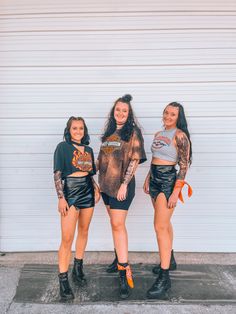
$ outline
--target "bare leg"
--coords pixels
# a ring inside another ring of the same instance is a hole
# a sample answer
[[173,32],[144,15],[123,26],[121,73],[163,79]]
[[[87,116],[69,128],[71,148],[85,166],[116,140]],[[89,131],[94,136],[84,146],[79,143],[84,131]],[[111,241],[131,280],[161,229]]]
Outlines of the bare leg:
[[159,252],[160,256],[161,266],[164,270],[169,268],[171,253],[173,237],[173,233],[172,228],[170,221],[171,217],[173,213],[174,209],[169,209],[167,206],[167,201],[164,194],[160,193],[157,198],[155,204],[154,227],[156,232],[158,245],[159,247]]
[[71,255],[71,248],[74,237],[75,229],[79,214],[76,210],[74,206],[71,206],[68,212],[68,216],[61,216],[61,244],[58,252],[59,264],[59,271],[60,273],[67,272],[70,263]]
[[83,209],[80,209],[79,213],[78,226],[78,232],[76,242],[76,252],[75,257],[78,259],[83,259],[84,255],[84,252],[87,244],[88,236],[88,232],[90,224],[93,214],[94,208],[87,208]]
[[126,219],[127,215],[127,211],[125,210],[114,209],[110,209],[110,215],[112,230],[113,237],[116,250],[118,258],[119,263],[126,263],[128,260],[128,236],[125,224]]

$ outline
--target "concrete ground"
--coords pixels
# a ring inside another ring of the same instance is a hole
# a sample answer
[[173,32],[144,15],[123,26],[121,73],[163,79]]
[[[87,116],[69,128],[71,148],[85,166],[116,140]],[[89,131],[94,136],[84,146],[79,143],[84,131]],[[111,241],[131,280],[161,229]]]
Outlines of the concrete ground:
[[[152,265],[158,262],[156,253],[130,253],[130,263],[135,264],[133,268],[136,286],[130,300],[122,301],[117,297],[117,274],[106,275],[103,264],[110,263],[114,255],[110,252],[87,252],[85,259],[85,269],[91,286],[93,282],[94,294],[83,300],[81,291],[75,289],[76,298],[73,303],[63,304],[58,301],[58,295],[56,274],[57,252],[33,253],[9,253],[4,256],[0,256],[0,313],[24,314],[31,313],[58,313],[132,313],[194,313],[212,313],[217,314],[236,313],[236,279],[235,266],[229,266],[236,264],[236,254],[183,253],[176,253],[175,257],[179,266],[177,270],[171,274],[172,282],[172,294],[165,300],[154,301],[145,299],[145,291],[156,278],[151,272]],[[108,287],[107,291],[101,290],[103,282]],[[99,264],[94,267],[90,264]],[[146,264],[138,264],[144,261]],[[43,289],[46,284],[47,290]]]

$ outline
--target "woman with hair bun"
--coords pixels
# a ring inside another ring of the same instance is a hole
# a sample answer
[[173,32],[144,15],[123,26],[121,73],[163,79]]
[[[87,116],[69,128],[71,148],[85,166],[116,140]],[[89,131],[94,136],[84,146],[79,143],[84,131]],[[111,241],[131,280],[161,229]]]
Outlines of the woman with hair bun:
[[[155,134],[151,149],[152,155],[151,167],[146,179],[143,187],[145,193],[150,194],[153,206],[155,211],[154,216],[154,225],[156,233],[159,250],[160,260],[160,264],[153,268],[153,273],[157,274],[157,278],[153,285],[147,292],[147,297],[151,299],[157,299],[162,298],[172,285],[169,276],[169,270],[174,270],[177,268],[172,248],[173,240],[173,229],[170,221],[179,197],[182,202],[183,200],[181,190],[187,182],[184,181],[187,171],[192,159],[192,147],[183,106],[175,101],[166,106],[163,112],[163,117],[164,129]],[[179,164],[179,172],[176,174],[175,164]],[[188,184],[188,193],[190,197],[192,193],[191,188]]]
[[88,146],[90,141],[87,127],[83,118],[71,116],[68,121],[64,133],[64,141],[57,145],[54,155],[54,177],[55,185],[58,197],[58,210],[61,215],[61,245],[58,253],[59,261],[59,275],[60,295],[62,300],[70,300],[75,297],[68,281],[68,271],[71,255],[71,248],[75,233],[76,225],[78,225],[78,232],[76,242],[76,249],[72,274],[73,281],[78,285],[82,285],[86,284],[86,279],[83,270],[83,257],[87,242],[89,226],[92,218],[95,203],[99,200],[100,191],[92,177],[96,172],[96,167],[94,161],[94,157],[92,148]]
[[104,133],[101,139],[102,143],[100,149],[97,162],[97,168],[99,171],[99,183],[102,197],[110,218],[111,225],[116,257],[112,264],[108,267],[107,272],[114,272],[119,271],[120,283],[120,296],[123,300],[128,297],[130,293],[130,288],[133,288],[133,282],[131,270],[128,261],[128,237],[125,224],[128,210],[135,195],[135,179],[134,175],[138,165],[146,160],[146,157],[143,144],[143,139],[141,131],[137,124],[131,105],[132,96],[126,95],[116,100],[111,110],[106,124]]

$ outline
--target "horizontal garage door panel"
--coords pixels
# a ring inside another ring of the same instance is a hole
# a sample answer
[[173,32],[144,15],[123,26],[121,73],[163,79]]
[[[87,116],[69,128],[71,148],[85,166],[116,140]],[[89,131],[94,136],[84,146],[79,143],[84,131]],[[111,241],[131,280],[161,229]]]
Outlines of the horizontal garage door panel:
[[215,49],[193,49],[165,50],[149,50],[141,49],[135,51],[135,58],[133,50],[119,50],[115,51],[99,50],[95,51],[89,50],[85,51],[79,49],[75,51],[71,51],[67,50],[63,51],[6,51],[8,52],[0,51],[0,66],[8,66],[12,67],[19,66],[52,66],[79,66],[88,67],[103,66],[144,66],[151,65],[155,66],[176,65],[192,65],[215,64],[222,64],[222,60],[224,64],[231,64],[236,62],[236,49]]
[[136,83],[142,84],[151,83],[181,83],[222,82],[236,82],[236,65],[186,66],[168,66],[156,67],[152,65],[151,66],[139,67],[132,67],[132,72],[129,67],[91,67],[87,68],[81,67],[59,67],[47,68],[31,67],[23,68],[3,69],[0,79],[0,84],[82,84],[95,84],[100,83],[109,84],[112,80],[113,84]]
[[[63,122],[65,125],[67,120],[71,115],[85,117],[87,123],[87,118],[101,118],[105,119],[110,111],[113,104],[113,102],[106,101],[102,102],[99,101],[93,102],[84,101],[72,102],[69,98],[67,102],[52,102],[10,103],[0,103],[1,117],[4,118],[22,118],[20,119],[29,118],[54,118],[64,118]],[[191,101],[181,102],[185,109],[186,117],[211,117],[213,116],[218,118],[229,117],[236,117],[236,110],[235,101],[217,101]],[[164,106],[174,99],[170,96],[167,103],[158,101],[149,102],[145,101],[141,102],[135,97],[133,101],[133,108],[137,117],[140,118],[156,117],[158,123],[160,123]],[[42,123],[46,123],[45,119]]]
[[134,100],[141,101],[139,102],[161,101],[165,104],[169,103],[171,99],[185,101],[212,101],[215,99],[218,101],[235,101],[236,97],[235,93],[236,87],[236,82],[231,83],[186,83],[176,84],[172,83],[168,84],[155,83],[143,84],[70,84],[64,84],[58,85],[54,84],[48,85],[0,85],[0,92],[2,96],[1,102],[54,102],[78,101],[95,102],[97,101],[111,104],[119,97],[127,93],[133,94]]
[[144,45],[146,49],[159,49],[208,48],[236,48],[236,30],[206,30],[194,30],[190,32],[186,30],[158,31],[140,31],[133,31],[89,32],[38,32],[32,35],[31,33],[26,34],[20,33],[0,34],[0,40],[2,44],[1,50],[5,51],[10,50],[60,50],[64,46],[68,50],[104,50],[104,46],[108,50],[133,49],[143,49]]
[[109,29],[109,31],[116,30],[158,30],[162,29],[166,30],[171,29],[189,29],[190,24],[192,29],[201,29],[218,28],[219,26],[219,19],[223,21],[220,24],[221,29],[229,29],[236,28],[236,21],[235,16],[228,15],[219,17],[213,13],[206,16],[184,13],[178,15],[162,14],[155,13],[144,16],[143,14],[137,15],[133,15],[125,13],[108,14],[104,15],[92,14],[80,14],[61,14],[56,16],[50,15],[28,15],[22,20],[22,16],[9,16],[0,22],[0,33],[11,32],[22,32],[55,31],[103,31]]
[[187,0],[181,0],[177,2],[172,0],[165,1],[165,2],[153,0],[146,1],[140,0],[132,0],[128,1],[122,0],[118,2],[107,0],[100,1],[98,6],[97,1],[93,0],[80,1],[74,0],[69,0],[65,2],[64,0],[57,0],[56,5],[54,0],[44,0],[39,3],[28,0],[23,0],[19,7],[17,0],[8,0],[1,4],[2,14],[9,14],[48,13],[83,12],[83,13],[92,12],[97,12],[101,13],[108,12],[155,12],[166,11],[170,12],[175,11],[208,11],[212,12],[223,11],[235,11],[235,0],[226,0],[223,2],[220,0],[216,0],[213,2],[209,0],[205,1],[191,2]]

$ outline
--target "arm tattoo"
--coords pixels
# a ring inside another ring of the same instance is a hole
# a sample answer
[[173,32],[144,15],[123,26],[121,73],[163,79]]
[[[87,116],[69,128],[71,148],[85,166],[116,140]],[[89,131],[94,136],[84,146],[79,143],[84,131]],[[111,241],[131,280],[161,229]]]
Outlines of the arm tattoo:
[[63,187],[63,185],[61,177],[61,171],[56,171],[54,174],[54,181],[57,194],[59,199],[62,198],[64,198]]
[[179,171],[177,175],[177,179],[182,180],[184,180],[185,177],[187,172],[188,167],[189,153],[190,146],[189,143],[187,136],[184,134],[180,134],[182,135],[176,136],[176,141],[178,153],[178,159],[179,159],[178,163],[180,168]]
[[136,160],[131,160],[126,171],[124,178],[123,183],[128,185],[132,178],[137,168],[139,161],[139,160],[134,159]]

